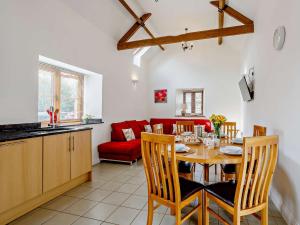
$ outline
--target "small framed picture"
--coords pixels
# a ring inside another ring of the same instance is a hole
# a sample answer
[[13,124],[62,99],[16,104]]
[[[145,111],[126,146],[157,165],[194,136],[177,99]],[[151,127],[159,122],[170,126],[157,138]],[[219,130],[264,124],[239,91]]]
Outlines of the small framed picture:
[[157,103],[167,103],[167,89],[163,89],[159,90],[154,90],[154,102]]

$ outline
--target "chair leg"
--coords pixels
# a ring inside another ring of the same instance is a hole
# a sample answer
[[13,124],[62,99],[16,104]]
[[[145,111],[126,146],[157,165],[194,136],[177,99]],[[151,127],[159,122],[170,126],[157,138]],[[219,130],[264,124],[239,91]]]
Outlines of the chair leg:
[[203,223],[202,219],[203,207],[202,209],[203,205],[203,200],[202,202],[203,198],[202,200],[203,196],[203,192],[200,192],[198,196],[198,205],[199,203],[198,210],[198,225],[202,225],[202,221]]
[[175,210],[176,212],[175,218],[176,216],[176,225],[181,225],[181,210],[177,205]]
[[204,216],[203,214],[204,218],[204,225],[209,225],[209,213],[208,209],[209,205],[209,200],[207,196],[207,192],[205,192],[204,200],[203,205],[204,203]]
[[233,218],[233,225],[240,225],[241,223],[241,219],[240,215],[236,215],[236,213]]
[[152,225],[153,221],[153,217],[154,209],[153,200],[149,198],[148,201],[148,212],[147,221],[147,225]]
[[268,203],[267,201],[266,207],[262,210],[261,215],[261,225],[268,225]]
[[217,175],[217,172],[218,168],[217,164],[215,164],[215,175]]

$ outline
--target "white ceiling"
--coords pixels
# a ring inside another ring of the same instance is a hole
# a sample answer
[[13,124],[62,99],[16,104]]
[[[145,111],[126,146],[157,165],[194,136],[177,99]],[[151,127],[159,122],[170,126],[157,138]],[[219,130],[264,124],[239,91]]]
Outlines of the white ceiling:
[[[156,2],[153,0],[127,0],[127,2],[139,16],[149,12],[153,14],[152,15],[146,24],[156,36],[183,34],[185,27],[189,27],[189,31],[194,31],[217,28],[218,22],[217,9],[211,5],[209,0],[160,0]],[[78,0],[61,0],[82,16],[95,25],[105,33],[113,38],[117,42],[133,24],[135,21],[127,11],[123,7],[118,0],[90,0],[86,1]],[[230,0],[229,5],[243,13],[250,18],[254,20],[258,0]],[[235,48],[242,48],[244,38],[227,37],[224,44],[230,44]],[[240,24],[228,16],[225,16],[225,26]],[[142,29],[131,39],[149,38]]]

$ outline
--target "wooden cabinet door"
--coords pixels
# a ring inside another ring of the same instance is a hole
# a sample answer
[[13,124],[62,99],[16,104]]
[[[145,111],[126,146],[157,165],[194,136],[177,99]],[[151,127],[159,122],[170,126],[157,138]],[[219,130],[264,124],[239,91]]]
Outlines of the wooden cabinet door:
[[0,143],[0,213],[19,205],[29,200],[42,194],[42,138],[33,138],[31,139],[27,139],[16,141]]
[[44,147],[43,162],[43,191],[46,192],[63,184],[70,180],[70,150],[71,145],[70,144],[71,140],[70,133],[61,134],[48,136],[44,136],[44,144],[43,149]]
[[91,171],[92,164],[91,149],[91,131],[89,130],[85,130],[87,131],[83,131],[75,132],[71,133],[72,148],[71,155],[71,179],[75,178],[86,173]]

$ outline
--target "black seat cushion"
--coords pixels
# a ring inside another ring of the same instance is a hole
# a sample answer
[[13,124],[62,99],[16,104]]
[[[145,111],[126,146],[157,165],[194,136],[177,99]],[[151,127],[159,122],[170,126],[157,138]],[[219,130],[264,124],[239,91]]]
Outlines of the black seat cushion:
[[193,169],[193,164],[188,162],[180,161],[179,160],[178,167],[178,172],[181,173],[191,173]]
[[222,167],[222,171],[223,169],[224,173],[229,174],[235,174],[236,172],[236,165],[234,164],[223,164],[225,165],[221,165]]
[[182,201],[186,199],[197,192],[203,189],[204,189],[204,185],[200,183],[185,179],[185,178],[180,177],[179,179],[181,194],[181,199]]
[[219,199],[232,206],[234,206],[234,200],[236,188],[236,183],[232,181],[228,182],[221,182],[209,185],[205,187],[206,191]]

